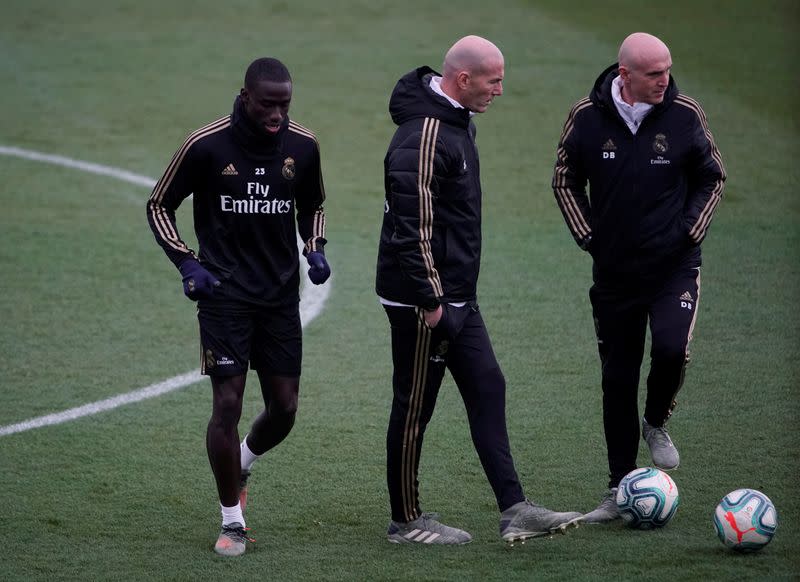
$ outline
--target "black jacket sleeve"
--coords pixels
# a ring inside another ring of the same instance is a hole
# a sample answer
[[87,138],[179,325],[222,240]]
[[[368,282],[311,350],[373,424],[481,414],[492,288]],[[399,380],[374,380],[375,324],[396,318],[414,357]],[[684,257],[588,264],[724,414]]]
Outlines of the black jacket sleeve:
[[306,255],[311,252],[324,252],[324,246],[327,241],[325,237],[325,215],[323,206],[325,199],[325,191],[322,177],[320,152],[318,142],[314,138],[309,170],[296,190],[297,219],[298,231],[304,245],[303,254]]
[[579,246],[586,251],[591,240],[591,205],[586,191],[587,177],[581,167],[577,153],[577,143],[579,131],[576,122],[581,109],[593,106],[588,99],[583,99],[574,105],[570,112],[563,128],[557,150],[557,156],[552,183],[552,187],[561,212],[572,235]]
[[162,176],[156,184],[148,200],[146,209],[148,222],[156,240],[176,267],[189,258],[197,258],[195,252],[187,246],[178,233],[175,215],[175,211],[184,199],[194,192],[194,179],[196,175],[196,151],[192,147],[192,136],[190,136],[175,154]]
[[707,119],[700,105],[694,100],[682,94],[676,99],[676,103],[691,109],[694,113],[694,123],[692,139],[691,158],[687,164],[688,174],[688,191],[684,211],[690,242],[698,246],[704,239],[723,192],[726,175],[721,156],[707,123]]
[[438,305],[443,292],[442,283],[434,261],[432,249],[433,227],[440,180],[446,175],[447,153],[443,143],[437,139],[440,120],[427,117],[419,131],[410,132],[400,144],[389,153],[386,161],[387,199],[394,220],[393,243],[399,265],[411,284],[410,295],[415,298],[415,304],[431,309]]

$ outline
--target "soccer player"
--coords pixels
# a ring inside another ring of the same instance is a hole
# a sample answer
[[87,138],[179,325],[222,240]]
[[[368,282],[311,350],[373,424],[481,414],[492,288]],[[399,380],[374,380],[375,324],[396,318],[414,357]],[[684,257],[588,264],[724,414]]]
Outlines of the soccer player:
[[[299,273],[297,229],[304,244],[303,253],[310,267],[307,274],[315,285],[326,282],[331,272],[324,254],[325,236],[324,192],[318,143],[313,133],[287,116],[292,96],[292,80],[286,66],[275,58],[258,58],[247,68],[243,86],[233,105],[233,112],[193,132],[176,152],[147,202],[147,218],[156,240],[182,275],[184,295],[197,303],[201,350],[201,372],[210,377],[213,396],[212,412],[206,435],[207,452],[217,487],[222,513],[222,528],[214,550],[228,557],[244,553],[248,539],[243,514],[247,492],[247,478],[256,459],[280,443],[293,427],[297,407],[301,366],[301,326],[299,314]],[[237,428],[242,409],[242,400],[249,365],[257,372],[265,406],[240,444]],[[199,254],[189,249],[176,228],[175,210],[191,193]]]
[[701,105],[679,91],[671,75],[672,61],[669,49],[660,39],[645,33],[634,33],[626,38],[619,49],[618,62],[601,73],[588,97],[577,102],[571,109],[561,135],[552,183],[555,196],[574,240],[593,258],[593,284],[590,293],[602,370],[603,418],[610,476],[609,489],[596,509],[584,517],[586,523],[603,523],[620,518],[614,498],[619,481],[636,466],[639,437],[638,386],[648,324],[651,336],[651,359],[642,429],[654,465],[665,470],[677,469],[681,458],[665,427],[682,384],[699,303],[701,254],[700,247],[722,194],[726,173]]
[[575,523],[582,514],[575,512],[554,512],[526,500],[513,463],[506,426],[505,405],[506,382],[496,359],[476,298],[481,246],[481,191],[473,115],[484,112],[503,91],[504,57],[495,45],[482,37],[466,36],[454,44],[445,55],[442,75],[425,66],[409,72],[397,82],[389,103],[391,117],[398,126],[384,159],[385,201],[375,287],[390,321],[393,364],[393,400],[387,434],[387,477],[391,508],[388,540],[395,543],[464,544],[473,539],[467,531],[440,523],[434,515],[421,512],[417,476],[425,428],[430,420],[446,368],[451,371],[466,408],[472,439],[500,510],[500,536],[508,541],[543,535]]

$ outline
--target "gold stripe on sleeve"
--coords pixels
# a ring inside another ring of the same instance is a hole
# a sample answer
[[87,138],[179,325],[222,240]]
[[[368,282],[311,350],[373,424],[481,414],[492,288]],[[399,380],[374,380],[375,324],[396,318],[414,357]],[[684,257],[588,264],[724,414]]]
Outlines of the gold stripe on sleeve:
[[419,199],[419,219],[420,251],[426,268],[428,280],[436,297],[440,297],[444,294],[441,281],[437,270],[434,265],[430,241],[433,233],[433,196],[430,188],[434,173],[434,162],[436,150],[436,144],[440,121],[434,118],[425,118],[423,125],[419,154],[419,162],[417,184]]
[[199,140],[223,129],[230,125],[230,116],[225,116],[195,131],[187,137],[182,146],[173,156],[170,163],[162,176],[157,182],[149,199],[148,210],[159,236],[167,245],[176,250],[189,253],[188,247],[180,238],[166,211],[161,204],[167,190],[191,146]]
[[574,129],[576,113],[593,105],[587,97],[576,103],[571,110],[564,126],[557,151],[557,162],[554,177],[554,191],[565,216],[569,228],[576,238],[583,239],[591,233],[591,229],[577,204],[574,194],[566,183],[566,174],[568,170],[566,149],[562,145]]
[[713,217],[714,212],[721,199],[724,188],[724,184],[727,177],[722,158],[708,125],[706,116],[698,101],[679,93],[674,102],[687,108],[696,114],[700,122],[710,146],[711,156],[719,168],[720,177],[716,182],[709,198],[694,225],[690,227],[689,235],[693,242],[697,243],[703,240]]

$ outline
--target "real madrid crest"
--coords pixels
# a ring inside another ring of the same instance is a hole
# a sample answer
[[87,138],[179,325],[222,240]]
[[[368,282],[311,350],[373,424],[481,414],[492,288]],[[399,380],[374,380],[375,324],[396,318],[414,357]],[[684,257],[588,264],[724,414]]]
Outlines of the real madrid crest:
[[664,134],[658,133],[660,134],[656,134],[655,139],[652,146],[654,151],[658,154],[661,155],[667,152],[669,148],[668,143]]
[[215,359],[213,353],[211,349],[207,349],[204,354],[205,358],[205,368],[211,370],[215,365]]
[[284,160],[284,164],[281,171],[283,176],[286,180],[293,180],[296,174],[295,162],[292,157],[288,157]]

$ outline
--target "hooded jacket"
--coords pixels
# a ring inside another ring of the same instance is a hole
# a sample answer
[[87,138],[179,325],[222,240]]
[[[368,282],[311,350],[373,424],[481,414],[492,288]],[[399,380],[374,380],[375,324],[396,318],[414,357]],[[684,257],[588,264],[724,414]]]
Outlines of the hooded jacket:
[[613,103],[611,84],[619,72],[616,64],[607,68],[598,78],[589,96],[577,102],[570,111],[559,142],[552,186],[561,211],[576,242],[593,256],[595,280],[615,277],[654,278],[679,266],[701,266],[700,247],[722,194],[726,176],[721,157],[708,126],[705,114],[698,103],[680,92],[671,76],[662,102],[654,106],[633,135]]
[[[312,132],[286,117],[277,134],[270,136],[249,119],[238,96],[232,113],[199,129],[188,136],[157,183],[147,203],[147,218],[156,240],[176,267],[189,258],[199,258],[200,263],[222,283],[214,296],[266,306],[296,303],[299,299],[299,258],[297,231],[305,244],[304,253],[323,250],[325,242],[324,188],[322,178],[318,142]],[[196,256],[178,234],[175,211],[189,194],[193,194],[193,218],[200,251]]]
[[476,130],[468,110],[457,108],[429,87],[430,79],[437,73],[428,67],[421,67],[405,75],[397,82],[389,102],[391,118],[397,126],[384,160],[385,202],[377,265],[376,290],[379,296],[391,301],[433,309],[440,304],[475,300],[481,253],[481,194],[478,153],[475,143]]

